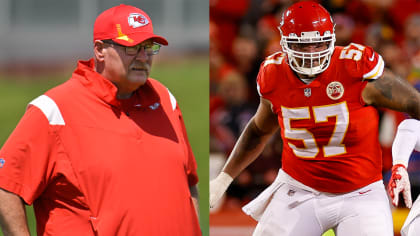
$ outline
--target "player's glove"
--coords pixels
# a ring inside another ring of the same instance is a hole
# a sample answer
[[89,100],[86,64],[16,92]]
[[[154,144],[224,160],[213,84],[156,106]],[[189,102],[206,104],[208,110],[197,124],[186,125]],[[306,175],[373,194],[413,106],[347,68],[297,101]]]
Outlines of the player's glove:
[[224,172],[221,172],[216,178],[211,181],[210,182],[210,194],[209,198],[210,204],[210,208],[213,208],[223,195],[233,180],[233,178],[229,175]]
[[410,183],[407,171],[405,166],[401,164],[397,164],[392,167],[392,173],[391,178],[388,185],[388,192],[392,200],[392,202],[394,206],[398,206],[399,198],[399,194],[402,192],[405,204],[408,208],[411,208],[412,204],[411,191],[410,187]]

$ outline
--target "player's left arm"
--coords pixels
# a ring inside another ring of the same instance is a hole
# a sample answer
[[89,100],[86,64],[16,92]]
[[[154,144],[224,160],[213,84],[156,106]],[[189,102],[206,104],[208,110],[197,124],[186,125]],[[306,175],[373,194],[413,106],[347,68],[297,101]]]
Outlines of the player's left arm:
[[[362,92],[362,98],[367,104],[408,113],[414,118],[418,120],[420,119],[420,95],[418,91],[405,80],[397,76],[388,70],[385,70],[381,77],[368,83]],[[402,151],[397,152],[398,149],[411,154],[413,147],[408,150],[399,149],[398,140],[402,139],[406,140],[402,143],[408,143],[407,140],[417,140],[415,139],[407,139],[405,133],[403,134],[406,128],[399,127],[396,138],[393,145],[393,160],[392,175],[388,185],[388,192],[392,200],[394,206],[398,205],[400,192],[403,196],[405,205],[410,208],[412,204],[409,178],[406,168],[407,168],[409,155],[401,155]],[[397,161],[404,158],[404,162]]]
[[196,185],[194,185],[189,187],[191,196],[195,209],[197,216],[198,218],[199,216],[199,197],[198,190]]
[[412,86],[405,80],[397,76],[387,69],[385,69],[383,75],[379,78],[368,83],[362,92],[362,97],[365,103],[372,106],[387,108],[398,111],[405,112],[411,115],[411,117],[416,119],[420,119],[420,93]]

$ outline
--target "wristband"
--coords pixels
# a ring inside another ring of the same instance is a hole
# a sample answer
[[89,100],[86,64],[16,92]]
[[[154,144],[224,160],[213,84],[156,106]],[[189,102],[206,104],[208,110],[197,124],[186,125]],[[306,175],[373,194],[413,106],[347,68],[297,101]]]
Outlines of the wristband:
[[224,172],[222,172],[216,177],[215,181],[219,183],[221,188],[226,189],[227,189],[228,186],[232,183],[233,179],[230,175]]

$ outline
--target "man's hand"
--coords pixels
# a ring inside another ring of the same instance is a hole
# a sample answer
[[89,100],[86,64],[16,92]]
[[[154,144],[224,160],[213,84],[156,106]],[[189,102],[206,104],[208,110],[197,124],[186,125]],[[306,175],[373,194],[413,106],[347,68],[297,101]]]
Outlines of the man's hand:
[[209,198],[210,204],[210,208],[213,208],[223,195],[233,180],[233,178],[229,175],[224,172],[221,172],[216,178],[211,181],[210,182],[210,194]]
[[397,164],[392,167],[392,173],[391,178],[388,185],[388,192],[392,200],[392,202],[394,206],[398,206],[399,199],[399,195],[402,191],[402,193],[406,207],[411,208],[412,204],[411,191],[410,187],[410,183],[407,171],[405,166],[401,164]]

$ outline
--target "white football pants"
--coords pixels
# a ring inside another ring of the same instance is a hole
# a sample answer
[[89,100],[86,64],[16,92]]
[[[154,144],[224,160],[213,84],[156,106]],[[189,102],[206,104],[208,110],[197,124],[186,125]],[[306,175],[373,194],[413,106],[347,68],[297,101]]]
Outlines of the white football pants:
[[[314,191],[297,187],[288,183],[277,183],[276,189],[266,201],[258,203],[259,207],[256,212],[260,212],[259,222],[252,236],[320,236],[329,229],[333,229],[337,236],[393,236],[393,222],[388,198],[382,181],[378,181],[355,191],[344,194],[332,194]],[[245,206],[244,211],[254,217],[252,208]]]
[[420,234],[420,196],[418,196],[411,209],[409,214],[406,219],[403,228],[402,226],[401,235],[404,236],[419,236]]

